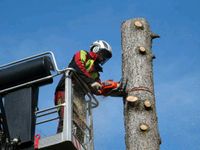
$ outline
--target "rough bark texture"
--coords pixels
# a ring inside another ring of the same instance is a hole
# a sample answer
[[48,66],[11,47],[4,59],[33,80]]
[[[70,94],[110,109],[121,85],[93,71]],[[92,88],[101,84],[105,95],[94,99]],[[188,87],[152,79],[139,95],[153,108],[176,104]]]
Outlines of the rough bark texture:
[[86,128],[86,108],[85,97],[85,93],[80,90],[82,88],[79,86],[74,86],[73,91],[73,120],[76,130],[76,134],[75,134],[79,141],[82,143],[84,142],[84,132],[83,132]]
[[[93,133],[92,110],[90,110],[90,115],[87,109],[89,107],[86,101],[86,96],[85,98],[86,93],[85,92],[87,91],[84,91],[82,86],[77,82],[76,83],[73,87],[73,123],[76,130],[74,134],[78,138],[79,142],[84,143],[85,141],[85,135],[86,133],[89,134],[90,137],[93,137]],[[93,141],[90,141],[89,147],[86,148],[89,150],[94,150],[94,145]],[[88,127],[90,128],[90,132],[85,132],[88,131]],[[87,123],[91,122],[90,123],[90,124]],[[91,116],[88,116],[89,115]]]
[[[138,98],[137,102],[133,102],[127,101],[127,97],[124,97],[124,108],[125,126],[126,136],[125,134],[126,148],[128,150],[159,150],[160,138],[158,129],[157,124],[157,120],[155,104],[155,100],[153,82],[153,76],[152,65],[153,55],[151,49],[152,43],[152,39],[158,37],[158,36],[152,33],[148,24],[146,20],[142,18],[136,18],[138,19],[129,20],[125,21],[122,25],[122,47],[123,51],[122,56],[122,71],[124,82],[128,80],[127,88],[128,94],[127,96],[133,96]],[[150,108],[146,108],[145,104],[146,99],[151,104]]]

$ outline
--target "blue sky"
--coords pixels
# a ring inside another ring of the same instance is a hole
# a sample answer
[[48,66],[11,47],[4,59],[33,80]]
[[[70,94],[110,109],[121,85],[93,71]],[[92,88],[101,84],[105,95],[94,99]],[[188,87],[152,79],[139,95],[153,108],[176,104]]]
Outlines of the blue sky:
[[[156,57],[154,61],[154,75],[156,102],[160,133],[162,140],[161,150],[195,150],[200,149],[199,141],[200,137],[200,128],[198,128],[200,121],[199,96],[200,98],[200,73],[199,69],[200,61],[199,57],[200,42],[199,38],[200,32],[200,12],[199,8],[200,2],[196,0],[189,1],[185,0],[167,0],[169,1],[151,0],[112,0],[108,1],[104,0],[99,1],[93,0],[4,0],[0,0],[0,65],[35,54],[51,50],[55,54],[59,68],[64,68],[68,63],[75,52],[81,49],[88,49],[91,42],[97,39],[105,39],[110,43],[113,49],[113,58],[104,67],[104,72],[101,76],[103,80],[110,79],[119,80],[121,77],[121,23],[128,19],[140,17],[146,18],[150,24],[152,31],[159,34],[162,37],[153,41],[153,51]],[[105,98],[99,97],[100,106],[94,110],[95,142],[95,146],[96,150],[125,150],[124,137],[123,105],[121,98]],[[41,98],[46,100],[41,101],[40,105],[44,106],[53,104],[52,99],[56,83],[41,89]],[[48,89],[48,94],[44,91]]]

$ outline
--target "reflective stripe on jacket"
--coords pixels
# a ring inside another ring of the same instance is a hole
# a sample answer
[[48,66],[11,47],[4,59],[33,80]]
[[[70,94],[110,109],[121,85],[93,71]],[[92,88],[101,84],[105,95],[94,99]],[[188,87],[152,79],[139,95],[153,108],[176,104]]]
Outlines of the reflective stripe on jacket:
[[86,83],[91,83],[96,81],[100,81],[99,76],[99,72],[102,72],[102,68],[100,67],[98,63],[95,63],[97,58],[97,54],[92,52],[88,52],[84,50],[79,50],[74,56],[69,66],[70,67],[74,68],[79,74],[82,74],[86,77],[82,79],[85,80]]
[[[100,77],[99,72],[102,72],[102,67],[96,62],[97,56],[97,54],[92,52],[88,52],[84,50],[79,50],[73,57],[73,58],[70,63],[68,67],[73,68],[74,68],[81,79],[82,79],[89,85],[94,82],[100,82]],[[56,91],[64,91],[64,75],[59,82],[56,88]]]

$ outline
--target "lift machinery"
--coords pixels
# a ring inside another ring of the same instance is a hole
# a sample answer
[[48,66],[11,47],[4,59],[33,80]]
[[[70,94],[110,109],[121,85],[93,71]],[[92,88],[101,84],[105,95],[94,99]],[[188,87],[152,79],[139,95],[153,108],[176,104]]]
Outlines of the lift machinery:
[[[94,146],[93,145],[92,118],[91,109],[98,106],[98,102],[85,83],[80,79],[72,68],[68,68],[61,70],[58,69],[53,52],[47,52],[33,56],[17,61],[1,66],[0,67],[0,150],[32,150],[36,149],[43,150],[59,150],[63,149],[76,150],[93,150]],[[64,73],[65,79],[65,103],[40,110],[38,110],[38,96],[40,92],[39,87],[53,83],[53,78]],[[80,141],[76,136],[74,131],[73,112],[73,95],[72,78],[77,80],[86,94],[88,100],[84,99],[86,106],[86,128],[82,129],[84,140]],[[47,137],[40,137],[40,135],[36,135],[35,131],[36,125],[50,122],[59,118],[57,117],[48,119],[48,120],[37,121],[37,119],[52,113],[56,113],[57,108],[64,107],[64,112],[63,131]]]

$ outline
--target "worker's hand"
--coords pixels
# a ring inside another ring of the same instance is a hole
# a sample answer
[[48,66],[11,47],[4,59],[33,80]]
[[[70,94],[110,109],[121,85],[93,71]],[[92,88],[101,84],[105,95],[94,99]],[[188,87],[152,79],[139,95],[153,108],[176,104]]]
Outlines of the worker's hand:
[[102,87],[102,86],[99,82],[95,82],[91,84],[91,87],[95,90],[97,91],[101,89]]

